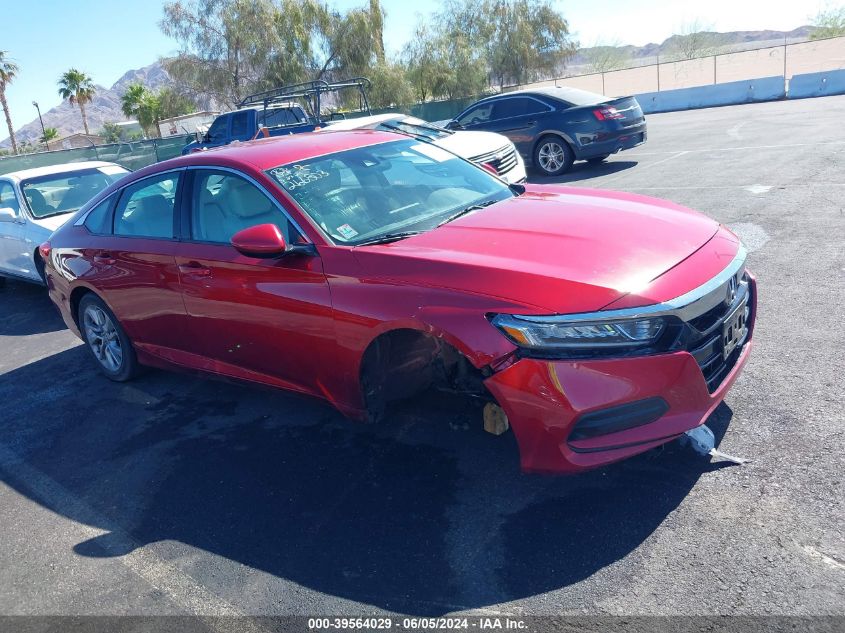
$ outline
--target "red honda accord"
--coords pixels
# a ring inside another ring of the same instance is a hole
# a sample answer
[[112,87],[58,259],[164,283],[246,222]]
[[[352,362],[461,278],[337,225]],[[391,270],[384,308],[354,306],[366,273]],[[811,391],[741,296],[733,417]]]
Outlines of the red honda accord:
[[485,428],[497,431],[513,428],[525,471],[574,472],[626,458],[668,441],[701,424],[724,397],[749,355],[756,308],[755,280],[745,269],[745,250],[733,234],[713,220],[671,203],[630,194],[555,186],[512,185],[438,147],[385,132],[355,131],[300,135],[251,142],[162,162],[126,177],[97,196],[41,247],[50,293],[69,327],[84,340],[105,376],[121,382],[134,376],[140,365],[179,366],[279,387],[326,399],[352,419],[382,418],[387,404],[433,386],[461,393],[485,403]]

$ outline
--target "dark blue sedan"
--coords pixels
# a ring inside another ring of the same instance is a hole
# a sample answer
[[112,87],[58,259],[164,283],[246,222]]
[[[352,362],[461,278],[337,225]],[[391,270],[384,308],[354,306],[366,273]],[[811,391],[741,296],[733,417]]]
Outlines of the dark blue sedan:
[[511,139],[527,164],[532,165],[541,175],[555,176],[566,172],[576,159],[599,163],[614,153],[643,144],[647,138],[646,123],[640,106],[634,97],[611,98],[579,89],[563,87],[548,87],[536,89],[515,91],[482,99],[466,109],[446,126],[450,129],[483,130],[500,133]]

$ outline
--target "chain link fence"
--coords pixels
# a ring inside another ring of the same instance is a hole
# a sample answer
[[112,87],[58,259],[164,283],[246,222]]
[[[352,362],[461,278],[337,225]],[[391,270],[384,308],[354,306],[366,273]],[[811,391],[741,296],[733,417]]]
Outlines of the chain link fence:
[[106,161],[116,163],[130,170],[135,170],[180,155],[183,147],[194,139],[190,134],[160,139],[153,139],[134,142],[125,142],[79,148],[40,152],[0,158],[0,174],[4,174],[27,169],[60,164],[88,161]]

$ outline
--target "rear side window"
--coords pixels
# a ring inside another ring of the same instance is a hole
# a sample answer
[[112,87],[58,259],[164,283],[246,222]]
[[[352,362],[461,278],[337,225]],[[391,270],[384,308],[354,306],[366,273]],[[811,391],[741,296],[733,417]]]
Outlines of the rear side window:
[[91,233],[104,235],[112,233],[112,226],[110,210],[113,200],[113,196],[111,196],[89,211],[84,223],[85,226]]
[[0,182],[0,207],[5,208],[11,208],[16,214],[19,213],[19,203],[12,184],[7,181]]
[[158,238],[173,238],[174,208],[179,174],[167,173],[140,181],[125,188],[115,210],[114,219],[114,235]]
[[548,111],[548,108],[543,104],[533,99],[527,98],[508,98],[502,100],[497,103],[494,109],[494,119],[502,119],[538,113]]

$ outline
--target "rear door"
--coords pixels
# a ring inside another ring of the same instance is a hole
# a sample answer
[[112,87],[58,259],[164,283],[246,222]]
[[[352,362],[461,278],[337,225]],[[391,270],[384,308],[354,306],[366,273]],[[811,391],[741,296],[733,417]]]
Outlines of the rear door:
[[265,223],[277,224],[288,244],[307,242],[284,208],[265,189],[249,176],[234,169],[190,168],[191,191],[183,210],[184,237],[176,258],[188,316],[191,349],[204,369],[241,378],[266,380],[301,391],[320,393],[319,376],[332,361],[334,350],[334,334],[329,286],[318,254],[298,254],[266,259],[243,256],[229,243],[233,234],[242,229]]
[[526,157],[530,157],[534,142],[539,134],[544,128],[544,121],[545,115],[553,110],[550,106],[536,99],[526,96],[508,97],[496,100],[490,122],[485,129],[505,135],[514,143],[521,154]]
[[175,259],[179,217],[178,211],[184,170],[175,170],[151,176],[128,185],[118,194],[111,216],[107,216],[94,247],[85,255],[94,268],[91,276],[137,348],[173,360],[174,351],[183,348],[185,337],[185,311]]

